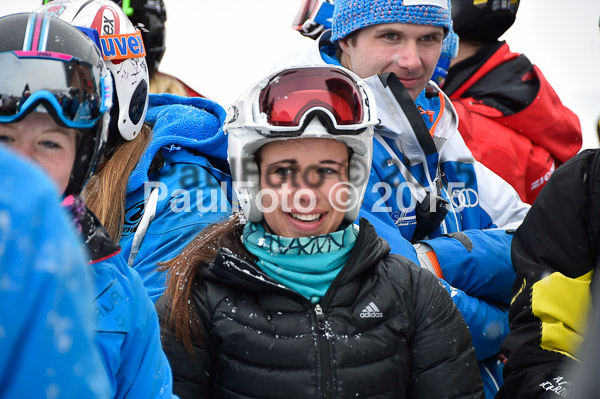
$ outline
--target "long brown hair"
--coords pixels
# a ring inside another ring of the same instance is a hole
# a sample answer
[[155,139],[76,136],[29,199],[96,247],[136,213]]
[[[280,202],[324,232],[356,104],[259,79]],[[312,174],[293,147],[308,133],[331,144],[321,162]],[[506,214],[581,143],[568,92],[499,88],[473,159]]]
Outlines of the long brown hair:
[[239,212],[231,215],[228,219],[208,226],[199,233],[185,248],[178,256],[166,262],[160,264],[160,270],[168,270],[167,288],[164,294],[169,300],[170,313],[165,323],[174,328],[176,336],[184,345],[188,352],[192,354],[192,339],[201,344],[203,338],[197,309],[192,298],[192,290],[198,281],[201,269],[206,266],[215,259],[218,249],[222,247],[226,247],[243,259],[250,261],[254,259],[244,246],[241,239],[244,227],[242,220],[243,216]]
[[131,141],[122,143],[96,174],[91,178],[82,194],[85,200],[86,206],[92,211],[107,230],[111,239],[116,243],[120,241],[124,221],[128,179],[131,173],[138,163],[152,138],[152,130],[148,124],[144,124],[138,137]]

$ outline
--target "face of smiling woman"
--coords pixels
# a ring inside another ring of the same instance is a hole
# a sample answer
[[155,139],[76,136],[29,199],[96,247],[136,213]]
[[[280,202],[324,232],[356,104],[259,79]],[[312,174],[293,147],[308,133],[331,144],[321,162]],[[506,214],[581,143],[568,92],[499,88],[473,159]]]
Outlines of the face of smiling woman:
[[267,144],[259,150],[260,179],[264,220],[268,231],[283,237],[305,237],[326,234],[338,230],[346,213],[342,205],[347,199],[344,183],[348,183],[348,173],[349,151],[344,143],[329,139],[318,139],[312,138],[275,141]]
[[24,119],[19,122],[8,124],[0,124],[0,143],[9,147],[41,166],[56,184],[60,194],[66,190],[73,166],[76,152],[76,130],[58,126],[49,114],[37,112],[32,112]]

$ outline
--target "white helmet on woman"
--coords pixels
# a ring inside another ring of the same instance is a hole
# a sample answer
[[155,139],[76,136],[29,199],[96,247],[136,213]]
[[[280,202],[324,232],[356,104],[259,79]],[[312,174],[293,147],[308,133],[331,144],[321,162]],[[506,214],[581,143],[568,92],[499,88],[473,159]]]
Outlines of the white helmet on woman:
[[378,123],[370,90],[358,76],[341,67],[329,65],[288,68],[273,74],[254,85],[230,107],[224,129],[228,136],[228,158],[237,195],[245,215],[252,222],[260,222],[264,217],[257,202],[260,190],[258,165],[254,156],[261,146],[274,141],[305,138],[326,138],[344,142],[352,151],[349,163],[349,199],[344,220],[352,224],[356,219],[363,199],[371,168],[373,127]]
[[112,74],[115,87],[115,101],[111,114],[111,131],[109,135],[109,144],[117,142],[119,135],[114,131],[115,124],[122,139],[129,141],[133,140],[140,132],[145,119],[148,103],[149,80],[144,47],[140,31],[136,30],[121,8],[111,0],[56,0],[48,3],[36,11],[57,17],[75,26],[94,29],[98,34],[98,45],[102,53],[106,65]]

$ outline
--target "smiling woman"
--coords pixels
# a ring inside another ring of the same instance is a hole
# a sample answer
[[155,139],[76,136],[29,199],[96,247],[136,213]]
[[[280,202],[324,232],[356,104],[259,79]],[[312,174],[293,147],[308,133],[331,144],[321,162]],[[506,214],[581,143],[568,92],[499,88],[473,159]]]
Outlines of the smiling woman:
[[[339,183],[348,183],[348,151],[345,143],[329,139],[303,139],[275,141],[264,145],[257,155],[260,173],[260,185],[263,193],[269,189],[273,195],[262,195],[262,202],[265,224],[273,234],[286,237],[305,237],[326,234],[336,231],[341,224],[346,210],[343,206],[347,201],[348,193],[341,189],[345,187]],[[338,203],[332,203],[331,199],[339,199]]]
[[163,346],[174,372],[174,392],[182,398],[240,398],[375,397],[388,398],[483,397],[482,385],[468,329],[449,296],[434,275],[399,256],[391,255],[389,245],[377,236],[371,223],[361,218],[359,230],[355,223],[369,177],[373,140],[373,127],[378,122],[368,88],[357,76],[338,66],[292,68],[278,72],[256,83],[230,107],[226,124],[232,177],[243,211],[224,222],[207,227],[180,255],[165,264],[170,276],[166,293],[156,302],[163,329]]

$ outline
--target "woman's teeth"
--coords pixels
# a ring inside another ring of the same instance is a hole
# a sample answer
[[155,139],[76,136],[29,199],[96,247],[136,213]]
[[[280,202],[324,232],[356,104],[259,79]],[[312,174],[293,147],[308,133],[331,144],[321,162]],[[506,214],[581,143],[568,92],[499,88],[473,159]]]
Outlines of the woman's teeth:
[[317,221],[321,218],[322,214],[297,214],[291,213],[291,216],[295,219],[305,222],[313,222]]

